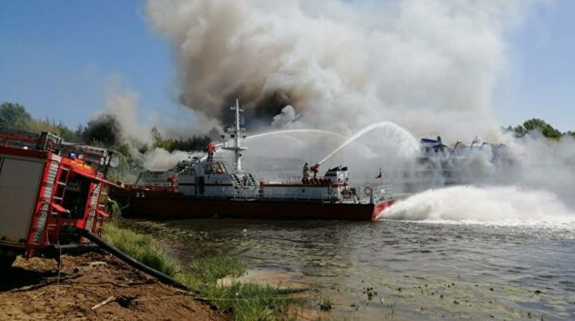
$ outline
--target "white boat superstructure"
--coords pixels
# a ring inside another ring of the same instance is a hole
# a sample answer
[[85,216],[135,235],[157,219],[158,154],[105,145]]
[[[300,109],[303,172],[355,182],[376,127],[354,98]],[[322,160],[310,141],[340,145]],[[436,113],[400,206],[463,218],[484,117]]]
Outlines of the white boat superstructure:
[[[234,160],[233,169],[229,170],[223,161],[215,159],[213,155],[202,157],[194,157],[189,160],[182,161],[173,168],[164,172],[145,172],[140,175],[136,184],[176,190],[187,197],[204,198],[234,198],[259,199],[303,200],[329,202],[350,202],[359,203],[361,191],[350,187],[347,167],[338,166],[327,170],[324,176],[318,176],[319,164],[304,170],[302,176],[294,176],[277,181],[266,181],[256,179],[255,175],[242,168],[242,153],[248,149],[242,146],[242,140],[246,138],[245,130],[242,126],[241,115],[242,110],[236,100],[236,105],[231,108],[235,113],[235,122],[233,128],[226,128],[225,142],[215,145],[218,150],[225,150],[234,152]],[[366,196],[370,197],[373,203],[373,194],[370,188],[363,191]]]

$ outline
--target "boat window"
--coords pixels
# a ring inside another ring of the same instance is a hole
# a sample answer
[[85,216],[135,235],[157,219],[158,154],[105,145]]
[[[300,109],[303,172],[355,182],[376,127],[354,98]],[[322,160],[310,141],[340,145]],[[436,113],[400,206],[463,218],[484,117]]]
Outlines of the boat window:
[[217,165],[215,163],[211,163],[206,169],[205,174],[212,174],[217,172]]
[[195,175],[195,169],[193,168],[186,168],[183,173],[185,175]]
[[302,193],[305,193],[305,189],[302,189]]

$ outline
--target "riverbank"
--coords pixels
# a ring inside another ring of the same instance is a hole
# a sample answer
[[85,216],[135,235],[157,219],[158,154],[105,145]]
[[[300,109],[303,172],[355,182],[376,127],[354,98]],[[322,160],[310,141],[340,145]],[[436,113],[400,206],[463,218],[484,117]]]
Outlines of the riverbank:
[[[221,310],[231,314],[235,320],[298,320],[302,314],[309,315],[309,305],[313,296],[292,287],[246,280],[247,268],[245,263],[235,258],[219,253],[198,256],[187,266],[180,266],[164,252],[159,242],[148,233],[143,233],[132,230],[130,222],[120,220],[106,224],[105,237],[108,242],[139,261],[164,273],[183,283],[195,292],[197,297],[211,302]],[[302,285],[296,287],[302,290]]]
[[4,275],[0,284],[0,320],[161,320],[193,320],[208,321],[233,320],[233,316],[218,309],[212,304],[196,299],[184,292],[162,284],[156,280],[130,267],[112,256],[98,253],[89,253],[78,256],[63,256],[60,272],[54,259],[33,258],[29,260],[18,258],[8,276]]
[[54,259],[33,258],[28,261],[19,257],[8,275],[0,283],[0,319],[21,320],[98,320],[102,319],[119,320],[131,319],[154,320],[297,320],[303,312],[302,304],[307,301],[307,295],[271,285],[243,281],[241,277],[246,275],[246,265],[241,261],[221,254],[197,258],[194,263],[183,269],[165,254],[159,243],[150,235],[138,233],[123,227],[121,221],[107,223],[104,235],[106,241],[137,260],[178,280],[190,288],[192,292],[183,291],[160,283],[112,256],[102,253],[89,253],[77,256],[62,256],[62,265],[60,271]]

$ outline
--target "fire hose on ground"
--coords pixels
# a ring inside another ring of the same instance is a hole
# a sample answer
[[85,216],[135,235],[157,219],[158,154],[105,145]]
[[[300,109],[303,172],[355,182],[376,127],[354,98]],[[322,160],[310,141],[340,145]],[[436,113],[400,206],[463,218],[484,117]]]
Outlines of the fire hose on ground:
[[86,230],[77,228],[74,226],[68,226],[68,232],[71,234],[86,238],[94,243],[104,250],[131,266],[157,279],[161,282],[172,286],[179,289],[201,293],[197,289],[192,289],[171,277],[161,272],[141,263],[117,249],[117,248],[107,243],[96,235]]
[[[190,288],[180,282],[165,274],[139,262],[121,251],[115,247],[107,243],[96,235],[86,230],[78,228],[74,226],[67,226],[68,233],[80,237],[84,237],[96,244],[99,247],[89,246],[82,246],[85,250],[87,249],[94,250],[99,248],[106,251],[131,266],[157,279],[161,282],[186,291],[191,291],[200,294],[203,292],[199,290]],[[289,294],[318,291],[316,288],[295,288],[293,289],[278,289],[279,294],[284,295]]]

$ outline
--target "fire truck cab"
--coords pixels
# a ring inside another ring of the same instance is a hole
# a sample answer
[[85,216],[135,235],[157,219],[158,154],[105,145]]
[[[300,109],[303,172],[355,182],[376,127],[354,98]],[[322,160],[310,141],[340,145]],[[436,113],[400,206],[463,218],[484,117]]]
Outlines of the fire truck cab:
[[77,245],[88,244],[88,240],[70,236],[65,233],[65,226],[70,225],[87,230],[95,234],[101,234],[103,221],[108,217],[107,208],[109,183],[105,178],[105,173],[112,160],[113,152],[105,149],[63,142],[61,138],[48,132],[38,134],[12,130],[0,129],[0,268],[10,267],[18,254],[28,258],[35,255],[45,255],[49,250],[64,245]]

